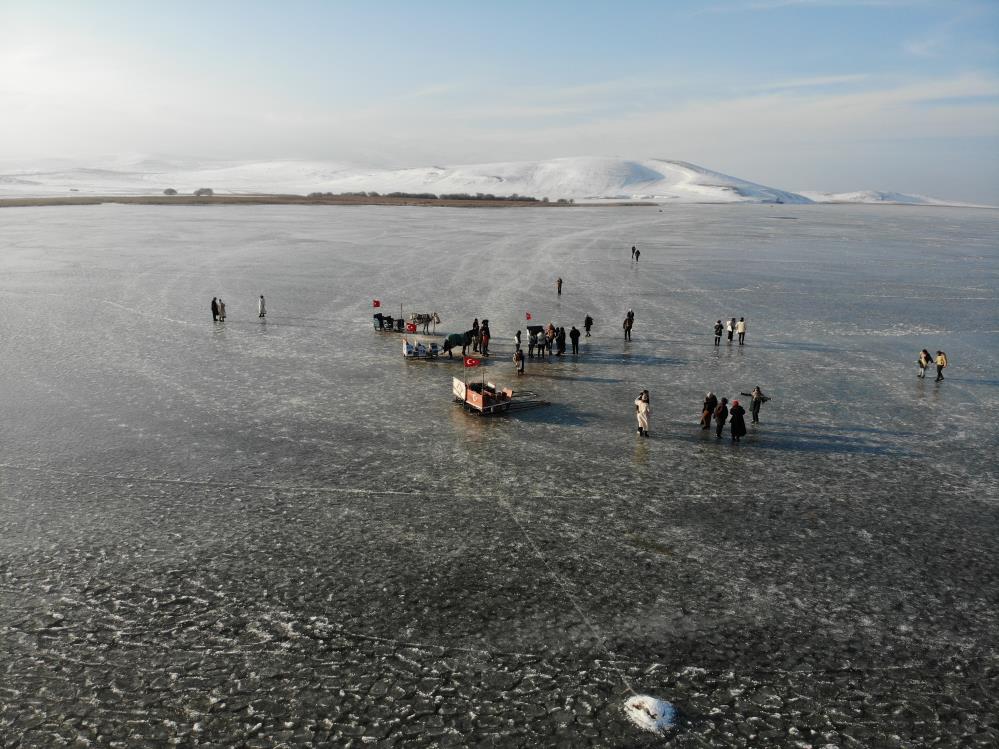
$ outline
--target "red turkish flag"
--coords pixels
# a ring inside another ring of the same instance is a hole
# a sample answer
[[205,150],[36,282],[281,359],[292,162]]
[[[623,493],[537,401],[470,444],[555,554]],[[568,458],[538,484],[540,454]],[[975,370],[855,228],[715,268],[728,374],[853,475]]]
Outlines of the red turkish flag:
[[408,323],[407,322],[406,327],[407,332],[412,333],[416,333],[417,329],[417,325],[414,323]]
[[375,299],[374,301],[373,299],[373,308],[378,308],[382,305],[381,304],[380,300]]
[[479,366],[482,360],[471,357],[464,357],[464,368],[471,368]]
[[532,317],[530,312],[526,312],[526,320],[529,321],[533,318]]

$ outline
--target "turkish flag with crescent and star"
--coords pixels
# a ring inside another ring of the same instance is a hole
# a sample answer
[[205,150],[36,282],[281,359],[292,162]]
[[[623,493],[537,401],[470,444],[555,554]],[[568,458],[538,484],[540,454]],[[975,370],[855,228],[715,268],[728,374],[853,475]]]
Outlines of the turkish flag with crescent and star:
[[470,368],[479,366],[482,360],[471,357],[464,357],[464,368]]
[[374,308],[378,308],[382,305],[381,304],[380,300],[374,299],[372,305]]
[[532,319],[532,316],[530,312],[526,312],[526,320],[529,321]]

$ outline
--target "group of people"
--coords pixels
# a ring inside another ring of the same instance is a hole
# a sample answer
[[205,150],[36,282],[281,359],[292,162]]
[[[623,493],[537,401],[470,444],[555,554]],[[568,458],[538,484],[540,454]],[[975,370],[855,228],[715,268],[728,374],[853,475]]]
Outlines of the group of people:
[[926,369],[932,364],[936,364],[937,375],[935,381],[938,382],[944,380],[943,371],[948,365],[947,355],[942,351],[937,351],[935,357],[931,356],[927,349],[923,349],[920,353],[917,359],[918,372],[917,377],[924,378]]
[[[527,358],[534,358],[536,352],[538,358],[549,356],[554,352],[556,356],[564,356],[566,349],[566,338],[570,341],[573,355],[579,355],[579,339],[581,335],[580,331],[573,325],[568,333],[564,327],[556,327],[552,322],[546,327],[536,326],[528,329]],[[514,338],[515,350],[522,350],[522,332],[518,330]]]
[[[702,405],[700,425],[703,431],[710,429],[712,418],[715,422],[716,437],[721,439],[726,421],[729,422],[732,441],[738,443],[747,432],[744,418],[745,410],[738,400],[733,400],[730,409],[728,399],[723,397],[720,401],[714,393],[709,391],[706,395]],[[750,409],[753,423],[759,423],[759,416],[762,405],[771,399],[762,392],[761,387],[757,386],[749,393],[743,392],[739,394],[750,398]]]
[[[211,310],[214,322],[224,322],[226,318],[226,304],[221,298],[213,297],[211,301]],[[263,320],[266,316],[266,307],[264,295],[261,294],[258,301],[258,317]]]
[[638,263],[640,256],[640,250],[638,250],[636,246],[632,246],[631,250],[632,260]]
[[[488,349],[491,338],[491,334],[488,319],[484,318],[480,324],[478,318],[475,318],[470,332],[472,340],[472,352],[479,353],[483,356],[488,356]],[[466,352],[463,347],[463,356]]]
[[714,328],[714,345],[719,347],[723,333],[727,333],[727,340],[732,343],[734,335],[738,334],[738,341],[739,345],[744,345],[747,324],[744,318],[740,317],[738,321],[733,317],[727,323],[723,324],[721,320],[716,321]]

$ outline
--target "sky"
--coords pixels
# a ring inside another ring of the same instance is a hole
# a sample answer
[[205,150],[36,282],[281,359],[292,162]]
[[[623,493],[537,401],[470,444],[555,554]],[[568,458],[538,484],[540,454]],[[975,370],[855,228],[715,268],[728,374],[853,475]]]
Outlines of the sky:
[[879,189],[999,205],[999,0],[777,0],[474,2],[231,1],[0,0],[0,165],[36,163],[49,159],[71,159],[97,166],[150,157],[196,161],[223,160],[319,159],[366,166],[401,167],[586,156],[679,159],[782,189],[836,191]]

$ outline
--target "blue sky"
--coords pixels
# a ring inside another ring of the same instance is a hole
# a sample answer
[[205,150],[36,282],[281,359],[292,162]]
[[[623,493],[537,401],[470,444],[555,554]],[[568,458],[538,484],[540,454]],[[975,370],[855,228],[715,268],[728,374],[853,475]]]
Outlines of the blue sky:
[[677,158],[785,189],[883,189],[999,204],[999,3],[983,0],[706,0],[702,2],[506,2],[499,4],[459,2],[61,2],[2,0],[0,18],[0,161],[23,161],[48,157],[95,159],[111,154],[148,154],[197,159],[326,159],[386,167],[594,155]]

